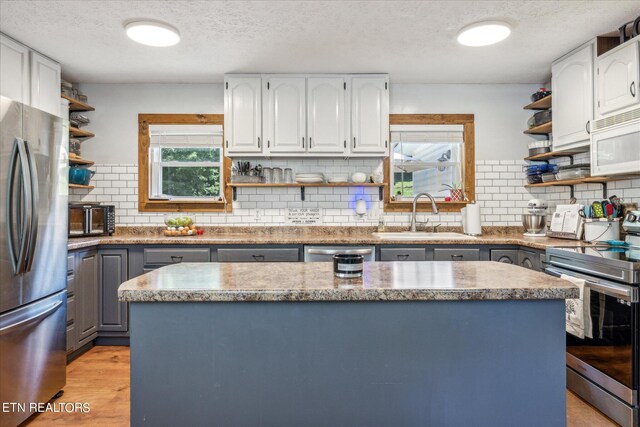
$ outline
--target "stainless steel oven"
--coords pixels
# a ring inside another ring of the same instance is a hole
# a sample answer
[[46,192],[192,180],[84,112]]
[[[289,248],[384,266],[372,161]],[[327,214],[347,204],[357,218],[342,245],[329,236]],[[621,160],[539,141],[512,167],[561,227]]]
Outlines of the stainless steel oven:
[[68,231],[69,237],[81,237],[85,236],[110,235],[115,232],[115,207],[111,205],[83,204],[69,204],[68,225]]
[[578,267],[579,271],[572,270],[572,265],[581,263],[567,261],[561,249],[551,249],[552,254],[546,254],[549,265],[546,269],[547,273],[556,276],[565,275],[585,280],[585,285],[590,291],[590,298],[585,302],[591,317],[591,333],[585,333],[585,338],[579,338],[568,333],[566,353],[567,367],[567,386],[622,426],[638,427],[638,392],[640,383],[640,288],[635,284],[620,282],[602,278],[594,273],[587,272],[585,268]]

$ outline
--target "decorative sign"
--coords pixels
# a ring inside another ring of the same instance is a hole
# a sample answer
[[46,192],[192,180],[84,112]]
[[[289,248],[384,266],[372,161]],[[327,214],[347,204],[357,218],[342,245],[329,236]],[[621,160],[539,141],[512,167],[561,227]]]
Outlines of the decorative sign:
[[[620,42],[621,44],[640,34],[640,15],[633,21],[631,21],[623,25],[619,28]],[[629,37],[627,36],[626,31],[628,26],[631,26],[631,36]]]
[[318,225],[322,223],[322,213],[320,208],[288,208],[287,213],[287,223],[291,225]]

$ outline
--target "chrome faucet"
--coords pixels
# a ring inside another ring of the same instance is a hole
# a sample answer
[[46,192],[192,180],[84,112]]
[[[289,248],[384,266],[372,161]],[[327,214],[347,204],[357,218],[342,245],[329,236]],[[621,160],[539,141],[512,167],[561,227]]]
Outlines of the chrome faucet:
[[420,197],[427,197],[431,200],[432,210],[432,214],[438,214],[439,210],[438,209],[435,201],[432,195],[428,193],[420,193],[415,196],[413,200],[412,213],[410,227],[410,232],[416,232],[416,212],[417,202]]

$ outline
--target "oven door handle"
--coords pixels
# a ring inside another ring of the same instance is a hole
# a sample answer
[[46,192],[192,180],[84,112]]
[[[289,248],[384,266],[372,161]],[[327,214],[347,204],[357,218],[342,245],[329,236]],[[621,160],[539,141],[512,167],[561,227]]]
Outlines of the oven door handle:
[[633,287],[608,283],[597,282],[587,278],[582,275],[567,271],[557,269],[552,267],[548,267],[544,270],[549,274],[556,277],[560,277],[564,274],[579,279],[585,280],[585,284],[591,289],[605,294],[614,297],[620,298],[630,302],[639,302],[638,289]]

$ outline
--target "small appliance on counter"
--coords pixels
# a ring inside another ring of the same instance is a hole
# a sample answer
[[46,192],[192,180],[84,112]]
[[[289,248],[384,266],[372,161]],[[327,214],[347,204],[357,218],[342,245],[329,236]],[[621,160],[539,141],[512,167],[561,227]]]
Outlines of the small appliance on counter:
[[472,236],[478,236],[482,234],[480,214],[480,209],[479,205],[473,202],[461,209],[461,220],[464,234]]
[[546,200],[540,199],[531,199],[528,203],[528,208],[527,206],[528,214],[523,214],[522,223],[526,231],[523,236],[532,237],[545,237],[546,219],[548,204]]
[[68,223],[68,237],[84,237],[89,236],[112,235],[115,231],[115,206],[111,205],[104,205],[89,203],[83,204],[69,204]]

